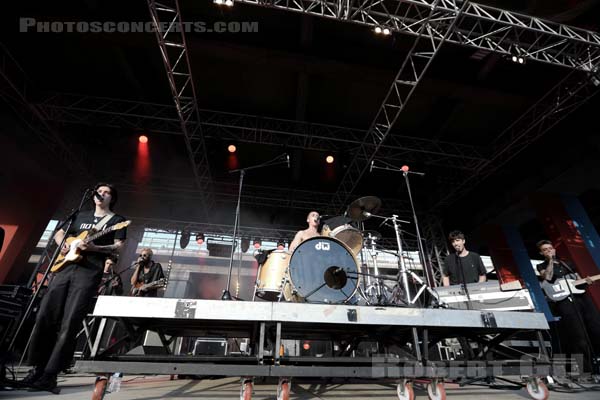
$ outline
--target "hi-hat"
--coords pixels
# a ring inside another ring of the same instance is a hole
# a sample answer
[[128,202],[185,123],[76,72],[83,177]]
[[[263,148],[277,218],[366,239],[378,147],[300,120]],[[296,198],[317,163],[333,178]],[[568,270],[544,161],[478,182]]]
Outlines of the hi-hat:
[[367,196],[358,199],[353,202],[348,206],[347,213],[348,216],[355,221],[362,221],[367,219],[371,216],[368,214],[375,214],[380,209],[381,205],[381,200],[374,196]]
[[379,232],[371,230],[366,230],[362,232],[365,240],[371,239],[372,240],[380,240],[382,236],[381,235]]

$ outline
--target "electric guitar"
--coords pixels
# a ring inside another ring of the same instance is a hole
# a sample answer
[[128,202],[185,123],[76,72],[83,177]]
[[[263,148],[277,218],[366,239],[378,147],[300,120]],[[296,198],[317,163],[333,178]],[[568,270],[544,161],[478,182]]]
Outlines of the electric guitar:
[[[576,287],[586,283],[586,279],[567,279],[561,278],[552,283],[545,280],[542,282],[541,286],[550,301],[556,302],[560,301],[568,297],[571,293],[576,294],[580,294],[585,292],[585,289],[580,289]],[[595,281],[600,279],[600,274],[588,277]]]
[[161,279],[151,282],[144,284],[140,282],[136,283],[131,289],[131,293],[130,291],[131,296],[141,296],[143,292],[145,292],[151,289],[156,288],[164,287],[166,283],[166,279],[165,278],[161,278]]
[[84,258],[78,246],[81,243],[87,244],[111,232],[122,229],[131,224],[130,220],[110,226],[103,230],[96,232],[93,229],[91,230],[81,232],[78,236],[68,237],[65,242],[70,248],[66,254],[60,254],[51,268],[51,272],[55,272],[67,265],[78,262]]

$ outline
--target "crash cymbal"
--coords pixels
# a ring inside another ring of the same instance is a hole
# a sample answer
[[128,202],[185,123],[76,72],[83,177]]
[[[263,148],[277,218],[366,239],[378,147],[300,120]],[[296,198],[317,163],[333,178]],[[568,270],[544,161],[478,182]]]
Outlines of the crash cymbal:
[[347,215],[355,221],[361,221],[365,220],[369,218],[369,216],[365,215],[365,212],[374,214],[378,211],[381,206],[381,200],[374,196],[367,196],[358,199],[351,203],[348,207],[347,211]]

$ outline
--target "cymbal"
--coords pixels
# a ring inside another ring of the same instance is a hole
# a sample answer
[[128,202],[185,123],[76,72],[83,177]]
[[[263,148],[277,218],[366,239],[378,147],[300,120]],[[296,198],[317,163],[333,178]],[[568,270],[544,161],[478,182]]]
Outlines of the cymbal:
[[348,206],[347,213],[349,217],[356,221],[362,221],[370,218],[364,214],[364,212],[373,213],[377,212],[381,206],[381,200],[374,196],[368,196],[357,199]]

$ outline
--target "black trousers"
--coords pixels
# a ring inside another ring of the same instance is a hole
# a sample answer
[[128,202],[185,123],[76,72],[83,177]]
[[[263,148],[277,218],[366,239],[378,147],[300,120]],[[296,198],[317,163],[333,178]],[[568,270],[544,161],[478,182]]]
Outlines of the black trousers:
[[600,355],[600,315],[594,304],[587,294],[582,295],[575,295],[573,301],[566,299],[556,303],[551,303],[553,313],[561,318],[558,324],[558,329],[561,345],[564,351],[572,355],[583,354],[584,368],[587,371],[591,371],[591,358],[595,355]]
[[40,305],[29,349],[29,363],[43,369],[46,374],[57,374],[64,369],[69,367],[75,350],[77,333],[82,327],[82,322],[89,311],[93,297],[96,293],[102,276],[102,268],[90,265],[71,264],[66,266],[55,275]]

